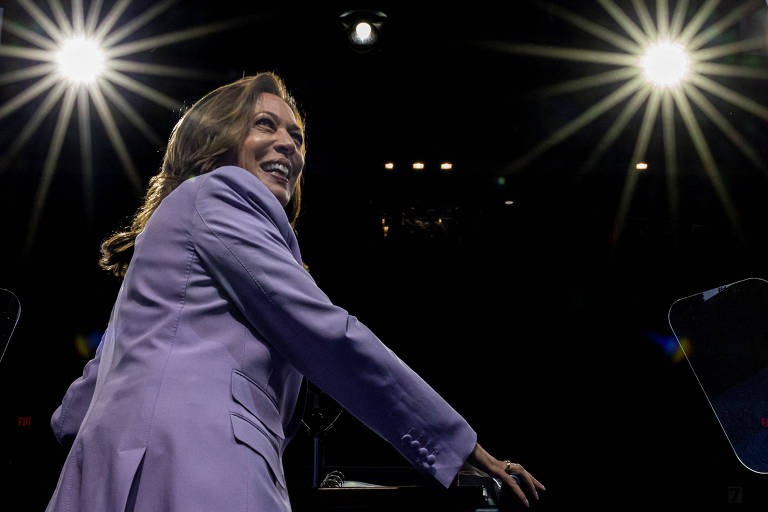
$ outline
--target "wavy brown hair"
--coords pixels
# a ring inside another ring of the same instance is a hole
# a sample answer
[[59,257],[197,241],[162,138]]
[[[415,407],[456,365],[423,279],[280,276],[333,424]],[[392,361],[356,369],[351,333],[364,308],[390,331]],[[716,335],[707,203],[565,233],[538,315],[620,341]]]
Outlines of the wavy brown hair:
[[[186,179],[209,172],[221,166],[235,164],[237,152],[246,138],[254,121],[256,102],[263,93],[272,93],[283,99],[292,109],[303,135],[305,128],[305,123],[294,100],[288,92],[282,79],[273,72],[263,72],[220,87],[207,94],[186,111],[172,130],[159,173],[151,178],[143,203],[134,215],[129,227],[124,231],[113,234],[102,243],[99,263],[101,267],[119,277],[124,277],[131,259],[136,238],[162,200]],[[303,173],[296,185],[296,189],[285,209],[291,224],[294,229],[300,210]],[[306,136],[300,150],[306,155]]]

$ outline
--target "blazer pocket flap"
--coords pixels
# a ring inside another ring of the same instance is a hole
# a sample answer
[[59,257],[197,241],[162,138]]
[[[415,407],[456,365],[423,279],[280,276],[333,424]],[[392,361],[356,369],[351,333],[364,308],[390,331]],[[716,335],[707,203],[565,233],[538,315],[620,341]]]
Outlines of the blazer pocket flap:
[[275,477],[282,486],[286,488],[285,480],[277,450],[269,439],[267,434],[258,427],[246,419],[235,414],[230,414],[231,422],[235,439],[246,445],[263,457],[267,463]]
[[282,423],[279,411],[273,399],[268,396],[266,392],[251,379],[237,370],[232,370],[232,395],[235,401],[244,407],[260,421],[268,429],[276,436],[285,439]]

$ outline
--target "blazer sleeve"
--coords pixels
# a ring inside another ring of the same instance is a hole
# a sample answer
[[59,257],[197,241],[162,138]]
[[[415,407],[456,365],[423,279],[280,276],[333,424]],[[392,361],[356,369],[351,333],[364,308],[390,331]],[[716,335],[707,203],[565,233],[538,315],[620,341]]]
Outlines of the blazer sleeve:
[[200,258],[255,330],[301,372],[370,428],[391,444],[418,469],[433,476],[447,488],[476,444],[477,434],[456,411],[356,318],[330,301],[294,256],[278,225],[282,219],[276,219],[275,212],[279,204],[264,185],[254,179],[248,188],[238,187],[231,175],[213,172],[199,177],[201,184],[197,192],[193,225],[193,238]]
[[85,365],[82,376],[76,379],[68,388],[59,406],[55,411],[51,419],[51,427],[58,442],[69,451],[72,445],[91,402],[95,387],[103,342],[103,337],[98,346],[94,357]]

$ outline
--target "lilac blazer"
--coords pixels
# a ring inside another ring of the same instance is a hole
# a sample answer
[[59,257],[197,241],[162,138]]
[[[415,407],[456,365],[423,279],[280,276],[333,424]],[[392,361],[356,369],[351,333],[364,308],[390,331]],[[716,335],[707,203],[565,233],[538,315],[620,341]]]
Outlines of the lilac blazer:
[[163,201],[136,240],[133,258],[117,297],[107,329],[96,354],[68,390],[51,423],[58,441],[71,447],[47,510],[52,512],[161,511],[290,511],[282,462],[283,451],[301,421],[302,394],[304,375],[397,449],[416,467],[448,486],[477,441],[468,423],[354,316],[331,302],[302,267],[298,244],[285,213],[276,198],[251,172],[231,165],[186,181]]

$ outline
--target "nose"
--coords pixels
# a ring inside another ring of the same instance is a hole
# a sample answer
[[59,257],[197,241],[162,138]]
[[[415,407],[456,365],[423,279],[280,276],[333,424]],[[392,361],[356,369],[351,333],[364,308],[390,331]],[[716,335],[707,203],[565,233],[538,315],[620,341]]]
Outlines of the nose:
[[292,155],[296,150],[295,141],[291,135],[286,129],[280,129],[277,133],[277,140],[275,146],[276,150],[283,154],[287,156]]

